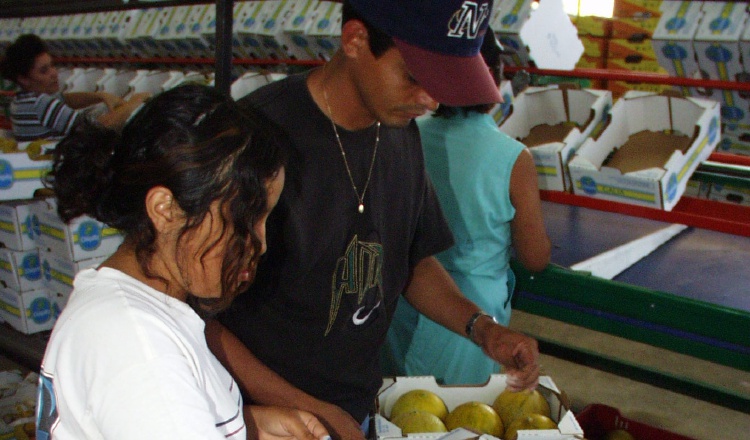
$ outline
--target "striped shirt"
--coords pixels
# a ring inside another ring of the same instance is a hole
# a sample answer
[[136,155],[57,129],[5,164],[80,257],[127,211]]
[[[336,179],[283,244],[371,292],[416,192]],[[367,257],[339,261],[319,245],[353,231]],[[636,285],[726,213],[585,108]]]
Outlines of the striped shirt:
[[42,138],[65,136],[74,124],[79,114],[77,111],[65,104],[62,94],[58,93],[52,95],[33,92],[23,91],[17,93],[10,106],[10,113],[13,134],[17,141],[29,141]]

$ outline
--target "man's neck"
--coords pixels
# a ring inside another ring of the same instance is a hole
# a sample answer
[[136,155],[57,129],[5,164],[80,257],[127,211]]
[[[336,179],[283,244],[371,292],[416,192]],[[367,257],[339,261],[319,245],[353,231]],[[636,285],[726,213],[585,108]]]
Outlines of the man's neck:
[[338,53],[324,66],[311,73],[308,79],[307,85],[314,100],[323,113],[339,126],[351,131],[359,130],[370,126],[376,122],[376,118],[372,115],[360,98],[355,86],[350,80],[342,56]]

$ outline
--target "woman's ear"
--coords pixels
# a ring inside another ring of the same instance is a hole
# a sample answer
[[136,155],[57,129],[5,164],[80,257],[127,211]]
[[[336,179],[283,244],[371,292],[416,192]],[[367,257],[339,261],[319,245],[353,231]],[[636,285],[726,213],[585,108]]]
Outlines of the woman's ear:
[[156,186],[148,191],[145,200],[145,204],[146,212],[158,232],[163,233],[168,232],[177,222],[181,221],[180,208],[174,200],[172,192],[168,188],[161,186]]

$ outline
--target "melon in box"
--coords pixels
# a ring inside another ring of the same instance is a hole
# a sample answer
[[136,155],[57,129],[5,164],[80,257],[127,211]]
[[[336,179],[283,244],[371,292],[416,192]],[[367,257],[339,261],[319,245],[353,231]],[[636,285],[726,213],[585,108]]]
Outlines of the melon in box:
[[567,162],[586,138],[600,130],[604,123],[612,103],[611,93],[605,90],[565,88],[554,85],[543,87],[530,87],[515,97],[510,114],[500,126],[500,130],[528,146],[535,162],[540,189],[561,191],[570,190],[570,182],[567,176]]
[[[477,401],[490,405],[506,387],[506,375],[493,374],[486,384],[473,386],[439,386],[433,376],[405,377],[385,378],[377,398],[377,407],[374,423],[376,440],[395,440],[407,438],[398,427],[389,421],[391,410],[397,399],[406,392],[418,389],[431,391],[443,399],[449,411],[466,402]],[[576,419],[564,394],[557,387],[549,376],[541,376],[539,389],[550,405],[551,417],[558,425],[558,429],[532,431],[526,430],[518,431],[518,440],[532,438],[551,440],[570,440],[582,438],[583,432]],[[428,439],[438,439],[446,433],[411,433],[408,438],[418,437]],[[484,435],[480,438],[496,439],[495,437]],[[476,433],[471,437],[476,440]]]
[[568,164],[575,194],[613,201],[646,206],[669,211],[677,204],[694,170],[714,151],[721,137],[719,102],[696,98],[667,96],[654,93],[630,91],[618,100],[610,111],[610,122],[597,139],[589,138],[580,147]]

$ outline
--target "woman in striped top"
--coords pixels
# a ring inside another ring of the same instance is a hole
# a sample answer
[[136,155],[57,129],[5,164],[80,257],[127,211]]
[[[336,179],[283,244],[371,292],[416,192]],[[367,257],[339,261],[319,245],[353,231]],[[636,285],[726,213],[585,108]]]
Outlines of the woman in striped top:
[[[121,127],[130,115],[149,95],[145,94],[138,94],[126,101],[115,95],[105,92],[80,92],[62,93],[59,86],[58,73],[46,45],[42,39],[30,33],[19,37],[7,50],[0,64],[0,72],[3,77],[17,84],[21,89],[16,95],[10,107],[13,134],[17,141],[29,141],[42,138],[65,136],[83,115],[89,115],[91,119],[109,128],[117,129]],[[81,110],[102,103],[106,107],[106,111],[88,112]]]

